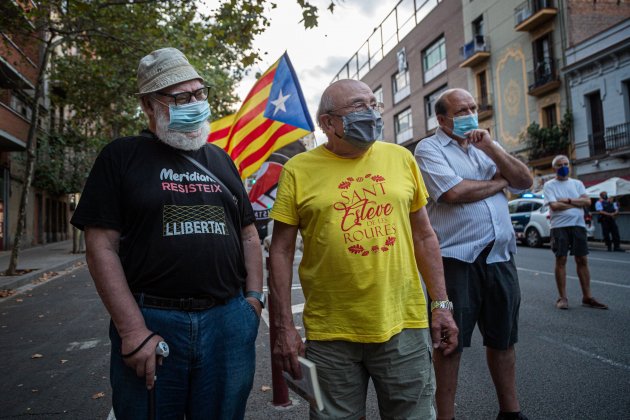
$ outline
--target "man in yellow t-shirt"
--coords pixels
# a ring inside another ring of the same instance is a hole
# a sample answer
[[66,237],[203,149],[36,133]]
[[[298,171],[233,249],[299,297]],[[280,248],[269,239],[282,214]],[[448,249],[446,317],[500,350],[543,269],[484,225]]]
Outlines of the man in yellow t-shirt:
[[[381,418],[436,418],[432,404],[435,387],[431,359],[432,348],[449,355],[456,347],[458,330],[451,314],[452,305],[446,294],[439,245],[426,213],[427,193],[415,160],[409,151],[397,145],[376,141],[382,129],[381,106],[368,86],[356,80],[341,80],[330,85],[323,93],[317,115],[318,123],[328,138],[327,143],[313,150],[296,156],[285,165],[280,180],[276,201],[271,213],[274,223],[271,251],[271,273],[270,283],[277,336],[273,351],[273,358],[296,378],[301,376],[297,356],[302,355],[316,363],[325,407],[320,413],[311,407],[311,418],[360,418],[365,416],[365,403],[368,380],[372,379],[378,396]],[[291,307],[291,285],[295,241],[298,229],[304,239],[304,252],[299,272],[305,298],[304,319],[307,342],[305,346],[293,322]],[[432,301],[430,338],[426,303],[418,273],[419,269]]]

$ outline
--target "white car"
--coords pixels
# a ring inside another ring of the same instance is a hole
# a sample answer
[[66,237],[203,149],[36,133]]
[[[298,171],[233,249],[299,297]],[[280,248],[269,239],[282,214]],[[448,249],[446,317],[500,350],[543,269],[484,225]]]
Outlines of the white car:
[[[521,198],[510,201],[508,204],[509,211],[517,239],[527,246],[534,247],[540,247],[545,243],[549,242],[550,238],[550,223],[549,206],[544,203],[544,199],[539,196],[531,198]],[[594,226],[592,223],[590,214],[585,211],[585,219],[587,230],[587,234],[589,238],[593,238]]]

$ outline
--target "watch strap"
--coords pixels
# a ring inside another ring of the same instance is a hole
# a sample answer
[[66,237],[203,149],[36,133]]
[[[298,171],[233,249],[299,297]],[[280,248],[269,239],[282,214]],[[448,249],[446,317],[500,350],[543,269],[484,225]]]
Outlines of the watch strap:
[[451,311],[452,313],[453,309],[453,305],[452,301],[447,300],[444,300],[440,301],[432,301],[431,304],[430,309],[431,307],[431,312],[436,309],[447,309]]
[[253,291],[246,291],[245,296],[245,298],[252,297],[256,299],[260,302],[262,307],[265,308],[265,304],[266,298],[265,300],[265,295],[263,292]]

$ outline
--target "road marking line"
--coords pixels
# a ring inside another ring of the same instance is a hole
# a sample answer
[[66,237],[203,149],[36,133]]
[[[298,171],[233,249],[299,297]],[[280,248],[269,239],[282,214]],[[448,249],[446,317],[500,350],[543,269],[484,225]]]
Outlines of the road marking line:
[[[591,283],[596,283],[606,285],[613,286],[630,289],[630,285],[627,285],[615,283],[596,280],[591,279]],[[547,275],[556,277],[554,273],[546,272],[541,271],[517,267],[517,270],[534,273]],[[566,277],[572,279],[576,279],[580,279],[576,276],[567,275]]]
[[564,347],[574,352],[600,361],[614,367],[625,369],[630,371],[630,366],[625,364],[608,359],[599,355],[595,354],[574,346],[551,338],[546,336],[538,336],[543,340],[548,342],[554,344]]
[[67,348],[66,351],[82,350],[90,349],[96,347],[100,341],[101,340],[95,339],[93,340],[88,340],[80,342],[71,342]]
[[[292,306],[292,312],[293,314],[298,313],[302,313],[304,309],[304,303],[293,305]],[[262,314],[261,312],[261,317],[267,326],[268,328],[269,326],[269,313],[267,309],[263,309]]]
[[592,257],[589,256],[589,260],[603,261],[610,262],[621,263],[630,264],[630,261],[623,261],[615,259],[598,258]]
[[[301,290],[302,288],[301,284],[292,284],[291,290]],[[267,292],[269,291],[268,286],[263,286],[263,292]]]

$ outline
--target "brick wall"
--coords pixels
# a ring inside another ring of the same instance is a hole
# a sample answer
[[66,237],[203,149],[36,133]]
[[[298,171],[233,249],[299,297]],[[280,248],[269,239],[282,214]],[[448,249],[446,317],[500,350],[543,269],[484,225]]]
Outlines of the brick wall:
[[569,48],[601,32],[630,17],[630,1],[626,0],[567,0],[567,6],[568,36]]

